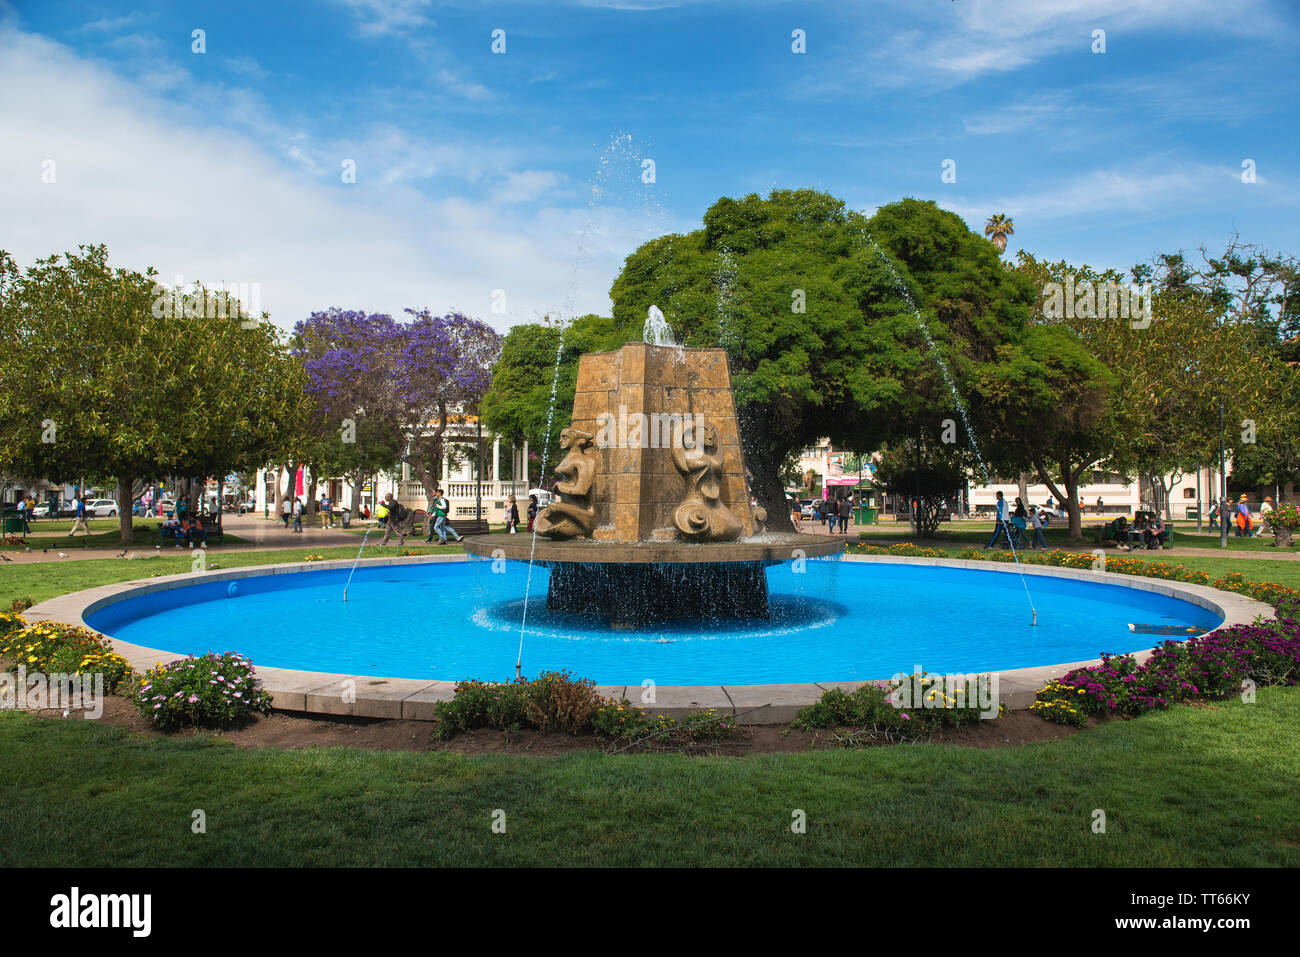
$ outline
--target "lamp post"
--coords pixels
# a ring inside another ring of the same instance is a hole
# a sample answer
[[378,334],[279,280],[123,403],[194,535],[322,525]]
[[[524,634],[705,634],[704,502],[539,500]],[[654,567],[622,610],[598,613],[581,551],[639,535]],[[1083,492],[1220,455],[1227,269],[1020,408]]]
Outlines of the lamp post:
[[1228,515],[1224,433],[1224,400],[1220,392],[1218,403],[1220,440],[1219,447],[1220,485],[1221,489],[1219,502],[1220,518],[1220,547],[1226,549],[1228,545],[1227,534]]

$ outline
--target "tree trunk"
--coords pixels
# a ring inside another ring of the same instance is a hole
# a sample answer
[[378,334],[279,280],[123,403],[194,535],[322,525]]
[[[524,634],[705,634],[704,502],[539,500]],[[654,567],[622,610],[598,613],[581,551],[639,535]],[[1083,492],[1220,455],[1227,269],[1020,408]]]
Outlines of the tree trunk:
[[282,466],[277,464],[274,468],[273,502],[271,510],[271,514],[276,520],[280,519],[281,508],[282,504],[286,497],[285,492],[281,487],[281,472],[282,468],[287,474],[289,471],[289,463]]
[[1035,462],[1035,467],[1040,478],[1057,500],[1064,503],[1069,523],[1068,537],[1072,542],[1082,539],[1081,512],[1077,496],[1078,480],[1084,466],[1072,471],[1065,462],[1059,462],[1058,466],[1065,486],[1065,495],[1041,463]]
[[775,451],[777,445],[767,423],[752,417],[739,431],[746,465],[752,475],[752,491],[760,506],[767,510],[766,529],[774,531],[794,532],[794,527],[790,516],[791,512],[779,474],[784,458]]
[[1018,476],[1017,483],[1018,492],[1022,502],[1027,508],[1029,507],[1028,484],[1028,473],[1024,472],[1020,472]]
[[133,523],[132,506],[134,487],[134,476],[127,475],[119,477],[117,497],[119,524],[119,543],[125,547],[133,544]]
[[316,491],[318,479],[315,468],[312,468],[306,488],[307,501],[304,510],[304,519],[310,523],[314,522],[315,517],[317,513],[317,500]]

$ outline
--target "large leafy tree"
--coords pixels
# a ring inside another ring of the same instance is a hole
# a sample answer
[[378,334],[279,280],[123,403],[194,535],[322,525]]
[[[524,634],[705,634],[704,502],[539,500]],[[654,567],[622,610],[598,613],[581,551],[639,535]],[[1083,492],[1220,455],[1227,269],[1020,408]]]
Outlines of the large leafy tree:
[[[562,326],[558,323],[526,324],[513,327],[503,339],[500,357],[494,368],[491,386],[481,402],[485,425],[518,445],[525,441],[538,452],[541,461],[554,465],[557,459],[559,433],[570,424],[579,361],[582,354],[616,349],[633,337],[617,328],[611,318],[587,314]],[[545,481],[548,476],[538,475],[537,480]]]
[[358,463],[358,467],[368,467],[389,454],[392,435],[398,436],[397,449],[420,481],[430,501],[439,481],[446,433],[454,417],[476,408],[490,382],[491,370],[501,350],[501,337],[486,323],[457,314],[436,317],[428,310],[407,309],[411,321],[401,323],[388,315],[334,309],[316,313],[295,328],[295,339],[315,396],[326,419],[351,417],[367,423],[367,448],[347,455],[348,461],[364,459],[367,449],[376,457]]
[[[1029,317],[1032,294],[1024,280],[1001,267],[994,247],[933,203],[909,199],[880,208],[870,220],[845,209],[841,200],[809,189],[719,200],[705,215],[703,230],[653,239],[630,255],[611,292],[616,326],[639,331],[651,304],[661,307],[678,341],[691,346],[721,345],[729,352],[745,454],[760,502],[781,501],[780,467],[790,454],[822,435],[850,448],[875,449],[891,438],[908,438],[928,432],[937,442],[945,419],[960,416],[959,403],[968,402],[972,371],[997,359],[997,346],[1021,334]],[[783,509],[770,509],[778,525],[787,522]]]
[[183,296],[155,284],[153,269],[142,273],[109,266],[107,249],[102,244],[39,260],[22,274],[9,256],[0,251],[0,338],[8,347],[0,352],[0,461],[23,472],[69,481],[84,474],[117,479],[122,543],[131,542],[131,503],[142,480],[165,474],[200,476],[258,466],[297,436],[305,409],[300,368],[290,360],[276,328],[266,320],[242,320],[238,304],[222,293],[209,293],[200,286]]

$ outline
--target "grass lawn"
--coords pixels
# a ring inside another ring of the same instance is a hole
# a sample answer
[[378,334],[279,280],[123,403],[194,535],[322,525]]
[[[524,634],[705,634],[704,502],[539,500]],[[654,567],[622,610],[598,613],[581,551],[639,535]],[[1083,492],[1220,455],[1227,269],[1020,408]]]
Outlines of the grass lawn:
[[[12,598],[29,597],[36,602],[83,589],[117,582],[139,580],[165,575],[184,573],[191,571],[191,559],[188,551],[164,550],[160,557],[144,559],[107,559],[75,560],[5,565],[0,577],[0,609],[7,610]],[[300,561],[311,553],[328,559],[355,558],[358,549],[351,546],[336,546],[262,551],[209,553],[208,567],[217,569]],[[391,556],[411,552],[421,554],[464,553],[460,546],[390,545],[384,548],[373,543],[366,546],[365,557]]]
[[[1300,788],[1300,689],[1261,689],[1255,705],[1233,700],[1210,707],[1179,706],[1132,721],[1115,721],[1060,741],[989,750],[923,745],[726,758],[585,753],[543,758],[323,749],[241,749],[209,736],[151,740],[92,722],[0,713],[0,866],[26,866],[677,865],[1044,866],[1300,866],[1300,821],[1293,809]],[[207,834],[191,834],[191,811],[206,811]],[[506,812],[507,834],[491,833],[493,809]],[[791,833],[794,810],[807,813],[807,833]],[[1106,834],[1090,830],[1095,808],[1106,813]]]
[[[71,539],[68,534],[74,524],[72,519],[39,520],[32,523],[32,532],[27,538],[27,544],[33,549],[48,547],[61,549],[99,547],[120,547],[120,526],[117,518],[88,519],[91,534],[80,533]],[[158,544],[159,519],[136,518],[133,522],[133,544],[138,546]],[[247,540],[227,532],[224,536],[224,544],[250,544]],[[22,550],[23,545],[8,545],[3,548],[9,551]]]
[[[933,539],[922,540],[921,544],[938,546],[957,545],[964,547],[982,547],[993,536],[993,521],[962,521],[954,523],[942,523]],[[914,541],[908,523],[886,522],[875,526],[855,526],[850,529],[849,539],[856,533],[866,542],[873,543],[877,542]],[[1173,547],[1198,548],[1222,552],[1218,532],[1195,533],[1195,523],[1173,522]],[[1068,539],[1068,525],[1062,519],[1044,529],[1044,537],[1050,547],[1092,548],[1097,533],[1087,527],[1097,521],[1084,520],[1083,540],[1072,542]],[[1271,535],[1256,538],[1236,537],[1229,530],[1228,551],[1269,553],[1277,554]],[[1300,546],[1294,546],[1282,553],[1298,554]]]

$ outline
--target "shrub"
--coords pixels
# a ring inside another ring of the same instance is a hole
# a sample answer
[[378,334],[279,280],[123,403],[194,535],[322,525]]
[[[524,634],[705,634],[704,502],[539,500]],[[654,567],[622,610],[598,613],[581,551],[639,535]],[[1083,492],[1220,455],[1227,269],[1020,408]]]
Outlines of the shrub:
[[[0,640],[12,632],[21,629],[26,628],[28,623],[19,613],[15,612],[10,613],[4,612],[0,612]],[[3,651],[0,649],[0,656],[3,656]]]
[[124,658],[114,652],[108,639],[83,627],[54,622],[39,622],[28,625],[21,617],[0,615],[0,657],[10,662],[11,672],[21,665],[31,672],[75,674],[103,673],[105,690],[111,693],[131,674],[131,668]]
[[492,683],[473,680],[458,682],[454,690],[453,700],[437,702],[435,711],[438,721],[433,735],[439,739],[448,739],[457,733],[484,727],[507,731],[515,731],[523,727],[527,716],[527,680],[522,678],[509,683]]
[[224,727],[255,712],[268,713],[271,709],[271,695],[259,687],[251,661],[235,652],[220,654],[210,652],[202,656],[185,658],[165,665],[160,663],[137,681],[132,690],[132,700],[140,712],[161,728],[169,729],[186,725]]
[[546,671],[526,685],[525,697],[527,716],[530,725],[543,732],[560,731],[575,734],[590,729],[601,699],[596,693],[594,682],[588,679],[573,680],[567,671]]
[[34,600],[29,596],[25,596],[20,598],[16,598],[11,601],[11,613],[18,614],[28,609],[34,604]]
[[849,693],[839,689],[828,689],[817,702],[799,712],[792,724],[802,730],[849,728],[913,738],[925,736],[945,726],[953,727],[973,723],[984,715],[976,702],[963,700],[968,692],[967,688],[950,685],[947,677],[923,673],[888,683],[866,683]]
[[601,699],[592,718],[592,728],[595,733],[601,736],[614,739],[639,735],[649,722],[644,709],[632,706],[626,697],[620,699]]

